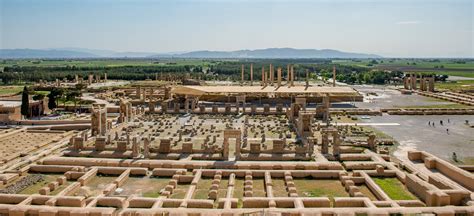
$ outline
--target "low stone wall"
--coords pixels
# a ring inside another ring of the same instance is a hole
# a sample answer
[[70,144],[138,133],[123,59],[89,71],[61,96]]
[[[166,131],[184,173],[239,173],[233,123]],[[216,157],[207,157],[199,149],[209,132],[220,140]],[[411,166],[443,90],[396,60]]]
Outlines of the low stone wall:
[[19,192],[32,185],[38,183],[36,182],[44,181],[44,177],[41,175],[29,175],[24,177],[12,185],[9,186],[4,189],[0,190],[0,193],[13,194],[19,193]]
[[43,165],[71,165],[91,167],[97,166],[112,167],[142,167],[150,169],[157,168],[176,168],[197,169],[201,168],[208,169],[259,169],[271,170],[273,169],[296,170],[342,170],[343,168],[340,163],[336,162],[291,162],[283,164],[275,164],[271,162],[261,162],[239,161],[235,162],[231,161],[177,161],[155,160],[135,160],[127,159],[123,160],[117,159],[89,158],[67,157],[50,157],[42,161]]

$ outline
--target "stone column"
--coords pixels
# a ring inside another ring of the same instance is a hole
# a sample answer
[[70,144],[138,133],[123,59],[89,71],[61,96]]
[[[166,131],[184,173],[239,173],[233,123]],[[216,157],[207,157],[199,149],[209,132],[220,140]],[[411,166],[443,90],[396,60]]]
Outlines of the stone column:
[[309,86],[309,72],[310,71],[306,70],[306,81],[305,79],[306,84],[305,85],[307,89]]
[[295,80],[294,68],[292,64],[290,68],[291,74],[291,86],[294,86],[294,78]]
[[375,140],[376,136],[374,134],[370,134],[367,141],[369,149],[375,152],[376,151]]
[[269,73],[270,81],[270,85],[272,85],[273,87],[274,81],[274,73],[272,64],[271,63],[269,67],[270,67]]
[[242,63],[241,68],[241,82],[244,83],[244,66]]
[[93,76],[94,75],[90,74],[88,76],[88,84],[91,85],[93,81]]
[[107,82],[107,73],[104,73],[104,82]]
[[150,154],[149,156],[150,150],[149,152],[150,139],[149,137],[145,137],[144,142],[144,156],[145,158],[149,158]]
[[410,76],[411,84],[411,88],[412,90],[416,90],[417,88],[417,78],[416,74],[411,74]]
[[330,151],[328,149],[329,147],[329,140],[328,133],[326,132],[324,132],[320,135],[322,135],[321,152],[321,154],[326,154]]
[[250,84],[252,87],[253,83],[253,64],[251,64],[250,67]]
[[406,74],[405,77],[403,79],[404,89],[409,89],[409,79]]
[[281,85],[281,79],[282,73],[281,75],[282,71],[281,67],[278,67],[277,72],[277,86],[280,87]]
[[337,158],[339,158],[340,152],[340,141],[339,134],[336,130],[334,133],[333,131],[333,155]]
[[287,68],[287,85],[290,86],[291,75],[290,66],[288,63]]
[[228,138],[224,138],[223,145],[223,155],[224,159],[228,160],[229,156],[229,142]]
[[262,66],[261,81],[262,79],[261,84],[263,86],[267,85],[266,84],[266,78],[265,73],[264,66]]
[[187,97],[185,100],[184,109],[186,113],[189,111],[189,100]]
[[239,160],[241,155],[240,156],[241,148],[241,139],[242,141],[241,137],[237,137],[239,138],[236,138],[236,142],[235,153],[236,160]]
[[116,144],[117,142],[117,146],[116,150],[119,152],[125,152],[127,149],[127,142],[125,141],[117,141]]
[[149,112],[155,112],[155,107],[156,105],[154,101],[150,101],[149,104]]
[[336,85],[336,68],[334,64],[333,66],[333,87],[337,86]]
[[433,92],[435,91],[435,79],[434,77],[430,77],[429,79],[428,77],[428,91]]
[[132,150],[132,156],[134,157],[138,157],[138,156],[140,153],[140,149],[138,137],[133,137]]
[[323,121],[327,121],[329,118],[330,99],[328,95],[324,95],[326,96],[323,96],[323,107],[324,111],[323,116]]

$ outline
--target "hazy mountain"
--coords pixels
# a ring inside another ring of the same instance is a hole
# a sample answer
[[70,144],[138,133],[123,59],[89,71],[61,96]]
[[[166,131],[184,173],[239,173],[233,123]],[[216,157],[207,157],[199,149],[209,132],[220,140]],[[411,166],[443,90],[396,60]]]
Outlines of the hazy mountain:
[[29,49],[0,49],[0,58],[96,58],[101,56],[99,56],[85,52],[66,50],[49,50]]
[[[282,48],[270,48],[266,49],[249,50],[227,51],[196,51],[173,55],[170,57],[193,58],[380,58],[381,56],[372,54],[354,53],[338,51],[339,50],[324,49],[320,50],[314,49],[304,49]],[[159,54],[151,57],[165,57],[166,55]]]
[[142,58],[153,55],[155,55],[158,53],[142,52],[119,52],[107,50],[100,50],[77,48],[59,48],[57,49],[0,49],[0,58],[123,58],[127,57],[132,58]]
[[155,55],[158,53],[148,52],[120,52],[108,50],[91,49],[83,48],[60,48],[60,50],[78,51],[81,52],[90,53],[97,56],[107,58],[121,58],[125,57],[136,58],[141,58],[153,55]]
[[156,54],[158,53],[142,52],[119,52],[107,50],[101,50],[78,48],[59,48],[57,49],[0,49],[0,58],[122,58],[126,57],[133,58],[166,58],[170,57],[177,58],[380,58],[381,56],[370,54],[344,52],[336,50],[326,49],[319,50],[315,49],[274,48],[251,50],[225,51],[209,51],[175,52]]

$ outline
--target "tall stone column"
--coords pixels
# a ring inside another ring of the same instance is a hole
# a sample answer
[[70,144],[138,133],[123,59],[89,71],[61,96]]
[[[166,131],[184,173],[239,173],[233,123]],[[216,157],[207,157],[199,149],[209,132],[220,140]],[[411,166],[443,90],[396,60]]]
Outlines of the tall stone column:
[[244,83],[244,66],[242,63],[241,68],[241,82]]
[[336,68],[334,64],[333,66],[333,87],[337,86],[336,85]]
[[189,100],[187,97],[185,100],[184,108],[186,113],[189,111]]
[[228,160],[229,156],[229,142],[228,138],[224,138],[223,145],[223,155],[224,159]]
[[322,140],[321,153],[324,154],[328,154],[328,148],[329,142],[328,133],[326,132],[322,132]]
[[403,79],[404,89],[409,89],[409,79],[406,74],[405,77]]
[[433,92],[435,91],[435,78],[433,77],[431,77],[427,80],[429,80],[428,85],[428,91]]
[[133,137],[132,150],[132,156],[134,157],[138,157],[138,156],[140,153],[140,149],[138,137]]
[[236,160],[239,160],[241,155],[240,156],[241,150],[241,142],[242,144],[241,139],[242,141],[241,137],[237,137],[239,138],[236,138],[236,142],[235,153]]
[[294,72],[294,68],[292,64],[290,68],[291,74],[291,81],[290,85],[293,86],[294,86],[294,81],[295,77]]
[[266,85],[266,78],[265,73],[264,66],[262,66],[261,78],[262,82],[261,80],[261,85],[264,86]]
[[411,88],[412,90],[416,90],[417,88],[417,79],[416,74],[411,74],[410,76],[411,84]]
[[144,142],[144,156],[145,158],[149,158],[150,154],[149,156],[150,151],[149,148],[150,143],[150,139],[149,137],[145,137]]
[[269,76],[270,78],[270,85],[272,85],[273,87],[274,81],[274,73],[272,64],[270,64]]
[[250,64],[250,84],[252,87],[253,83],[253,64],[254,63]]
[[291,75],[290,66],[288,63],[287,68],[287,85],[290,86]]
[[323,121],[328,121],[329,117],[330,99],[329,95],[325,95],[324,97],[323,95],[323,108],[324,106],[323,111],[324,109],[323,117]]
[[107,82],[107,73],[104,73],[104,82]]
[[305,85],[307,89],[309,86],[309,72],[310,71],[306,70],[306,74]]
[[93,76],[94,75],[90,74],[88,76],[88,84],[91,85],[93,81]]
[[339,158],[340,152],[340,139],[339,135],[340,136],[338,132],[336,131],[334,132],[333,133],[333,155],[337,158]]
[[281,67],[278,67],[277,72],[277,86],[280,87],[281,85],[281,81],[282,71]]

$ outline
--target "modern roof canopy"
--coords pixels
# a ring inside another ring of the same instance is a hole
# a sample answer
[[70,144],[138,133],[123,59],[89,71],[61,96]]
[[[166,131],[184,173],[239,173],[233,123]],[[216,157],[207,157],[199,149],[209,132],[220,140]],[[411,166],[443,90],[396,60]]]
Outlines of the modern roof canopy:
[[334,87],[308,86],[310,87],[302,86],[294,86],[289,88],[286,86],[282,86],[278,88],[273,86],[268,86],[264,87],[260,86],[226,86],[223,85],[219,86],[180,86],[174,87],[171,91],[171,93],[178,95],[196,96],[213,95],[249,95],[247,96],[256,95],[273,95],[277,94],[282,95],[299,96],[297,95],[306,96],[310,96],[315,97],[327,95],[331,97],[351,97],[360,98],[362,97],[357,91],[350,87]]

